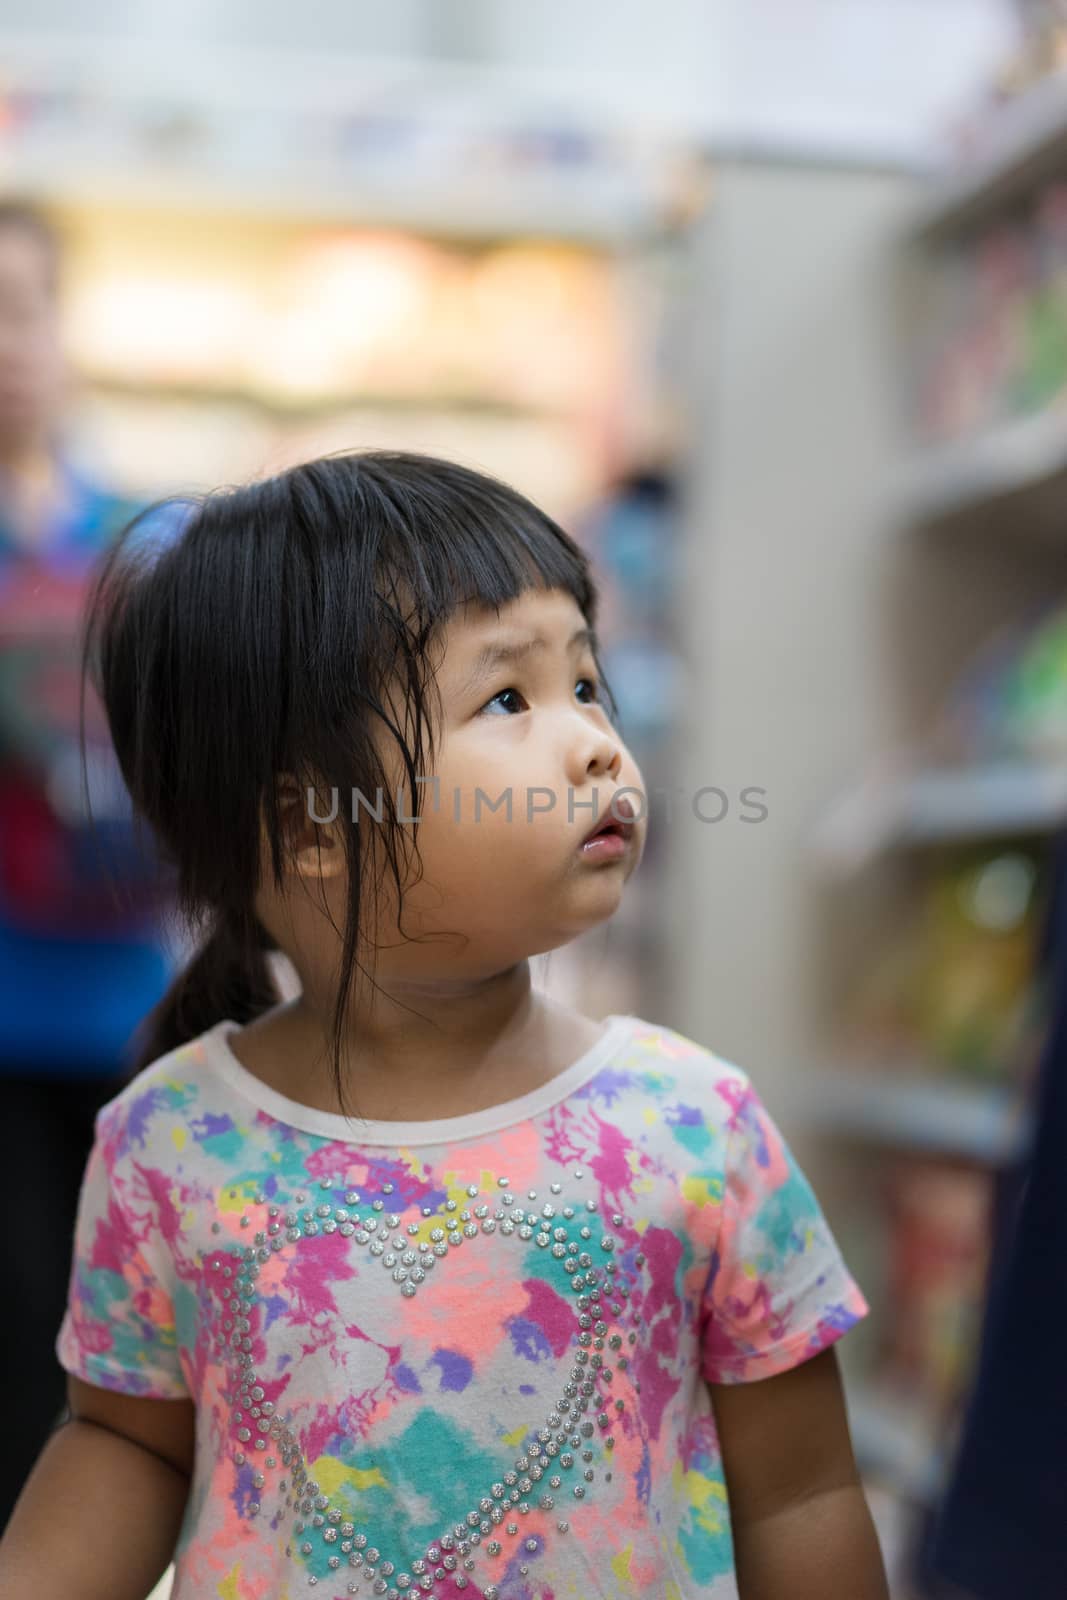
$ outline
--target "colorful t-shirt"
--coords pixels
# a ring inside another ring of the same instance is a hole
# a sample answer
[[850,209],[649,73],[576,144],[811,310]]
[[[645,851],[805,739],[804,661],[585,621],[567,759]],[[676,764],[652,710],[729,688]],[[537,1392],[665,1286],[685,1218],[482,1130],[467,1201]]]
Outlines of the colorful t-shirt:
[[781,1373],[826,1348],[867,1312],[811,1189],[744,1072],[673,1030],[629,1015],[611,1015],[592,1049],[524,1097],[467,1115],[429,1122],[368,1122],[301,1106],[260,1082],[229,1049],[230,1019],[156,1061],[101,1109],[80,1200],[68,1309],[55,1347],[63,1367],[90,1383],[138,1396],[192,1398],[197,1418],[194,1475],[176,1550],[173,1600],[256,1600],[429,1595],[441,1600],[729,1599],[737,1596],[726,1490],[708,1383],[733,1384]]
[[[77,652],[52,663],[46,653],[0,638],[0,975],[0,1074],[66,1080],[124,1073],[135,1029],[172,982],[177,962],[162,924],[164,907],[142,893],[147,857],[127,823],[128,796],[123,793],[115,810],[114,763],[88,743],[90,795],[98,783],[91,827],[80,812],[81,750]],[[86,581],[90,566],[139,508],[92,481],[64,457],[57,463],[65,494],[40,543],[30,551],[18,542],[10,525],[10,501],[0,472],[0,624],[5,607],[25,621],[78,581]],[[7,768],[15,751],[34,768],[45,752],[54,777],[49,792],[64,795],[79,802],[69,833],[34,788],[13,780]],[[180,511],[167,508],[147,517],[144,530],[160,535],[179,524]],[[29,607],[23,591],[28,587],[37,597]],[[90,888],[97,903],[86,907]],[[116,910],[115,885],[122,891]]]

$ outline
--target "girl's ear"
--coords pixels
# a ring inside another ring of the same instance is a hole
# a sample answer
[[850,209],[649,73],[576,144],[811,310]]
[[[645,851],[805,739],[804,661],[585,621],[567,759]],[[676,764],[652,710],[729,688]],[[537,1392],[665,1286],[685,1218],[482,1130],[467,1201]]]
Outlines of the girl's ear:
[[291,772],[278,775],[277,796],[291,866],[302,878],[324,880],[341,876],[346,867],[343,839],[339,822],[340,813],[338,792],[319,786],[301,785]]

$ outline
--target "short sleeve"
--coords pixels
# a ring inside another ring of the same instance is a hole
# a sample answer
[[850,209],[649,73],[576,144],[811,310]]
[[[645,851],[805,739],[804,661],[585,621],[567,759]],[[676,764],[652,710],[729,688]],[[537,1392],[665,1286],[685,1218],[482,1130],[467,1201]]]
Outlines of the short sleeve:
[[180,1362],[173,1299],[167,1287],[155,1209],[131,1181],[129,1157],[116,1158],[119,1142],[110,1132],[112,1103],[97,1116],[95,1137],[82,1181],[76,1219],[67,1306],[54,1349],[64,1370],[93,1385],[140,1397],[173,1399],[189,1397]]
[[713,1384],[741,1383],[779,1374],[818,1354],[869,1313],[869,1306],[849,1271],[809,1183],[745,1074],[734,1068],[728,1087],[732,1110],[726,1148],[720,1222],[703,1297],[701,1332],[702,1375]]

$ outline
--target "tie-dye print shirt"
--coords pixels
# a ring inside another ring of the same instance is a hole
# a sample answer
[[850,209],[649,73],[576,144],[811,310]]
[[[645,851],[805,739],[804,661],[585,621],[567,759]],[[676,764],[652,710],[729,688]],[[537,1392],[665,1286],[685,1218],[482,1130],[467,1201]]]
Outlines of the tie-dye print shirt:
[[154,1062],[101,1110],[81,1193],[68,1307],[55,1347],[62,1366],[89,1383],[137,1396],[192,1399],[197,1412],[195,1469],[175,1555],[174,1600],[250,1600],[434,1595],[440,1600],[592,1600],[596,1597],[728,1600],[737,1595],[724,1473],[706,1381],[732,1385],[786,1371],[831,1344],[868,1311],[806,1180],[744,1072],[673,1030],[616,1014],[590,1050],[550,1081],[510,1103],[439,1122],[364,1122],[301,1106],[258,1081],[229,1049],[230,1020]]

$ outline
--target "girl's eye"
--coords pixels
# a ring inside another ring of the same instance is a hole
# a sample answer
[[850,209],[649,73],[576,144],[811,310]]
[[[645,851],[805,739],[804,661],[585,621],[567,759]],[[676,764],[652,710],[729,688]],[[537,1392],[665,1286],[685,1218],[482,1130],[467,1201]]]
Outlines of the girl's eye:
[[[482,709],[483,714],[489,712],[491,707],[495,706],[498,702],[503,700],[507,697],[514,697],[520,700],[523,698],[515,688],[505,688],[492,698]],[[512,714],[509,708],[507,714]]]
[[[499,691],[482,709],[482,714],[489,713],[498,703],[506,701],[511,697],[523,704],[517,707],[512,704],[504,707],[505,714],[512,715],[522,709],[525,703],[520,692],[512,687]],[[599,685],[596,679],[587,677],[577,680],[576,693],[582,684],[588,685],[589,697],[585,703],[597,704],[600,700]]]

